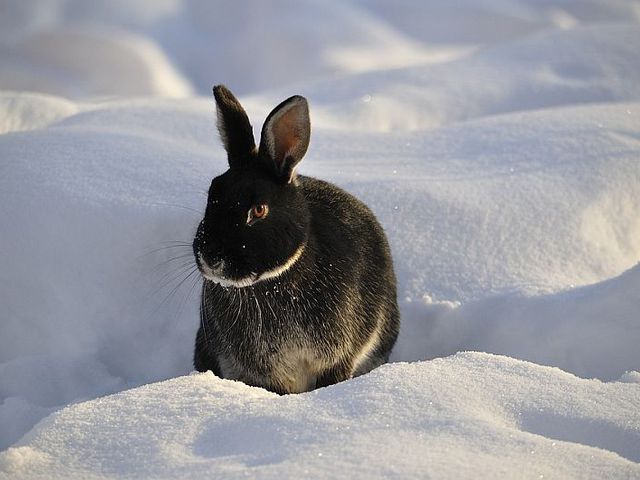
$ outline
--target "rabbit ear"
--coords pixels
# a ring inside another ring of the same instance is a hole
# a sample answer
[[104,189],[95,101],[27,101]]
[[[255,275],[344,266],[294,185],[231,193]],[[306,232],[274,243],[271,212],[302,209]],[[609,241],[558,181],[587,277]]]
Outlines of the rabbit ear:
[[243,160],[248,158],[255,153],[256,148],[251,124],[245,111],[239,102],[228,88],[223,85],[218,85],[213,88],[213,93],[216,101],[217,111],[217,126],[223,143],[228,155],[228,159],[230,166]]
[[279,177],[288,182],[293,181],[295,168],[302,159],[307,150],[310,139],[310,125],[308,104],[306,99],[301,96],[293,96],[278,105],[269,115],[263,125],[259,153],[261,157],[271,160]]

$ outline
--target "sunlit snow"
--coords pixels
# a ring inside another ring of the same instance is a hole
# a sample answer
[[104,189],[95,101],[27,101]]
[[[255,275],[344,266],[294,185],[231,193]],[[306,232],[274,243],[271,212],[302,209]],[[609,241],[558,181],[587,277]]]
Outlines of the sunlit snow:
[[[640,57],[640,11],[633,1],[448,0],[253,2],[33,0],[7,3],[0,17],[0,226],[0,478],[237,478],[640,478]],[[298,171],[334,182],[363,199],[377,215],[389,237],[398,278],[402,330],[390,363],[362,377],[308,393],[280,397],[264,390],[190,371],[201,281],[192,269],[191,243],[211,178],[225,169],[226,157],[218,138],[210,86],[224,82],[241,97],[257,134],[266,113],[281,100],[296,93],[309,98],[313,141]]]

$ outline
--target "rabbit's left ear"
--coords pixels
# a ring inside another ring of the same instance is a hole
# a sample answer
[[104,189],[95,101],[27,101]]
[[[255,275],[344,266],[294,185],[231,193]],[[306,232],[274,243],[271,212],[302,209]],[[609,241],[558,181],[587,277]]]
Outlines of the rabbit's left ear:
[[279,178],[288,183],[292,181],[295,175],[294,171],[297,165],[302,159],[307,150],[310,139],[310,124],[308,104],[306,99],[301,96],[293,96],[278,105],[268,116],[263,126],[259,151],[260,156],[271,161]]
[[217,110],[217,126],[223,143],[228,155],[229,165],[238,164],[255,154],[255,144],[252,127],[244,109],[230,90],[223,85],[217,85],[213,89]]

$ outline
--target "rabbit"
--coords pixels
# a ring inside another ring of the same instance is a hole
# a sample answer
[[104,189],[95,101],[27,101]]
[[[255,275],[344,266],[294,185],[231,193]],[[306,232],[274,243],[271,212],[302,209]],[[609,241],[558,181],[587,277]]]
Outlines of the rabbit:
[[310,141],[310,120],[307,100],[301,96],[292,96],[278,105],[268,116],[262,129],[259,149],[255,145],[252,128],[245,110],[226,86],[220,85],[213,88],[216,105],[218,130],[227,153],[229,169],[211,181],[206,209],[195,235],[193,249],[197,266],[204,278],[200,306],[201,323],[195,341],[194,366],[197,371],[211,370],[218,377],[237,380],[281,394],[299,393],[330,385],[368,372],[386,362],[398,336],[399,316],[396,294],[396,282],[389,246],[383,230],[368,207],[350,194],[328,182],[296,174],[296,169],[306,152]]

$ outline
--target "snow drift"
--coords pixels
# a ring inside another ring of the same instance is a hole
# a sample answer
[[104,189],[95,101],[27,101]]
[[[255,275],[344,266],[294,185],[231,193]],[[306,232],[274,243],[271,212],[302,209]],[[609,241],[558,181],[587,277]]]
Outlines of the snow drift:
[[640,475],[640,383],[608,383],[580,379],[559,370],[481,353],[467,353],[428,362],[386,365],[361,378],[305,394],[281,396],[237,382],[218,379],[210,373],[196,374],[150,385],[66,408],[46,419],[17,446],[0,455],[0,471],[9,476],[36,478],[193,477],[214,473],[225,478],[331,477],[336,478],[488,478],[633,478]]
[[[481,1],[379,2],[277,2],[277,9],[250,2],[224,5],[185,0],[127,2],[36,1],[7,3],[0,24],[0,216],[0,449],[0,478],[225,475],[293,476],[504,477],[634,478],[639,476],[640,282],[640,77],[638,11],[633,1]],[[225,169],[225,155],[218,143],[213,100],[189,96],[223,80],[239,94],[256,126],[274,104],[296,92],[310,98],[313,140],[300,172],[330,180],[348,189],[371,206],[389,235],[398,277],[403,326],[390,365],[357,379],[303,395],[282,397],[206,374],[190,376],[192,347],[197,324],[198,275],[192,273],[190,245],[211,177]]]
[[[372,207],[389,233],[399,277],[404,323],[394,360],[419,360],[474,347],[560,367],[587,377],[613,379],[639,366],[637,315],[637,268],[609,284],[533,298],[529,295],[560,291],[615,276],[635,264],[638,250],[638,220],[632,205],[638,204],[639,146],[630,120],[639,109],[635,103],[509,115],[458,125],[426,134],[348,135],[316,129],[312,148],[301,171],[333,180],[359,195]],[[58,99],[20,95],[13,104],[48,111],[57,119],[50,127],[6,134],[0,137],[0,147],[8,160],[2,165],[3,224],[12,226],[3,237],[2,304],[6,306],[2,340],[2,418],[10,442],[41,416],[57,406],[188,372],[197,317],[196,281],[176,291],[190,261],[189,242],[205,198],[201,195],[212,175],[224,168],[224,155],[215,139],[212,104],[209,100],[171,101],[128,101],[74,105],[75,114],[59,119]],[[617,232],[601,239],[592,232]],[[574,140],[575,132],[581,132],[581,143]]]

